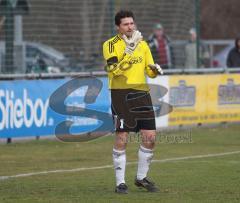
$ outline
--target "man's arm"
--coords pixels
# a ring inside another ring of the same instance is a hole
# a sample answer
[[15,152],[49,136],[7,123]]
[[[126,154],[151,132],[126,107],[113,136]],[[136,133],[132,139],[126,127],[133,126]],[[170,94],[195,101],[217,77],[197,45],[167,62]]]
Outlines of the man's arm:
[[105,67],[105,71],[109,73],[110,74],[116,75],[120,75],[124,73],[123,72],[131,67],[131,64],[129,62],[131,58],[131,55],[127,54],[124,54],[124,55],[119,61],[118,58],[116,55],[117,54],[109,54],[108,51],[108,47],[107,49],[104,45],[104,57],[107,63]]
[[145,41],[146,49],[145,55],[146,59],[145,70],[147,75],[151,78],[155,78],[158,74],[163,74],[163,72],[161,68],[158,64],[154,64],[153,58],[149,47]]
[[105,71],[109,73],[107,74],[111,74],[114,71],[116,66],[118,63],[118,59],[117,54],[114,48],[114,45],[110,42],[112,41],[106,41],[103,45],[103,56],[106,62],[107,63],[105,67]]

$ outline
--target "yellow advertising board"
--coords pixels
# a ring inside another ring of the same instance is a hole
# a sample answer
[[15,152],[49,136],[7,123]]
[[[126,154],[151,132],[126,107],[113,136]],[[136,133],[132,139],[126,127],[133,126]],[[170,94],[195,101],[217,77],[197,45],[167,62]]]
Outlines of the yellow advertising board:
[[240,121],[240,74],[217,74],[213,75],[209,74],[210,75],[185,75],[169,76],[169,102],[173,107],[173,111],[169,114],[168,121],[169,126],[183,125],[203,123],[214,123],[223,122]]

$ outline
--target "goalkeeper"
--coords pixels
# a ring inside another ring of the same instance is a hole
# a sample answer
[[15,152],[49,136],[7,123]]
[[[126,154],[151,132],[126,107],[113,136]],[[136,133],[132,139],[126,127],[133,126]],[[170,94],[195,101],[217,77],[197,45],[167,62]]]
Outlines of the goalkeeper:
[[[163,74],[161,67],[153,61],[152,55],[148,46],[141,34],[136,28],[133,14],[131,11],[121,10],[115,16],[115,24],[118,30],[118,34],[105,42],[103,45],[103,54],[107,64],[105,68],[108,73],[109,85],[111,92],[112,112],[113,112],[116,131],[116,137],[113,149],[113,157],[116,179],[116,185],[115,192],[120,193],[128,193],[128,188],[125,182],[125,177],[126,155],[125,151],[129,132],[141,132],[142,142],[139,148],[138,155],[138,167],[135,182],[135,186],[144,188],[150,192],[157,192],[158,190],[157,186],[147,178],[150,163],[153,156],[153,150],[155,141],[156,131],[155,118],[148,86],[146,82],[146,75],[152,78],[156,77],[159,74]],[[133,111],[132,109],[136,109],[138,111]],[[141,119],[139,119],[139,115],[141,115]]]

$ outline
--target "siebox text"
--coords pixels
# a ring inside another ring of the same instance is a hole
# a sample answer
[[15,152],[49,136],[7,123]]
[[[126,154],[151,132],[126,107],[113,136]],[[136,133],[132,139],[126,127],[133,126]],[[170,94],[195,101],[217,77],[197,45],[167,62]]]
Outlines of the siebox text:
[[49,98],[44,102],[41,98],[37,98],[33,101],[32,99],[28,97],[28,93],[26,89],[23,90],[23,93],[22,98],[15,98],[14,91],[4,90],[0,89],[0,130],[4,129],[4,128],[8,129],[9,128],[20,128],[23,126],[30,127],[35,124],[37,127],[46,126],[47,122],[47,110],[49,102]]

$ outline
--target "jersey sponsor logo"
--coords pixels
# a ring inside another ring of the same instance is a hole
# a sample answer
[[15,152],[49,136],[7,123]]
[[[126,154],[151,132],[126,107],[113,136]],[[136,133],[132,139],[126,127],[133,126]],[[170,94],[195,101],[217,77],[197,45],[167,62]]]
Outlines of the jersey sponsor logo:
[[142,63],[143,59],[143,57],[141,56],[139,57],[132,57],[130,61],[129,60],[129,64],[135,64]]
[[240,104],[240,84],[235,84],[234,79],[230,78],[227,80],[227,84],[223,85],[219,85],[218,90],[218,104],[221,105],[227,105],[236,104]]

